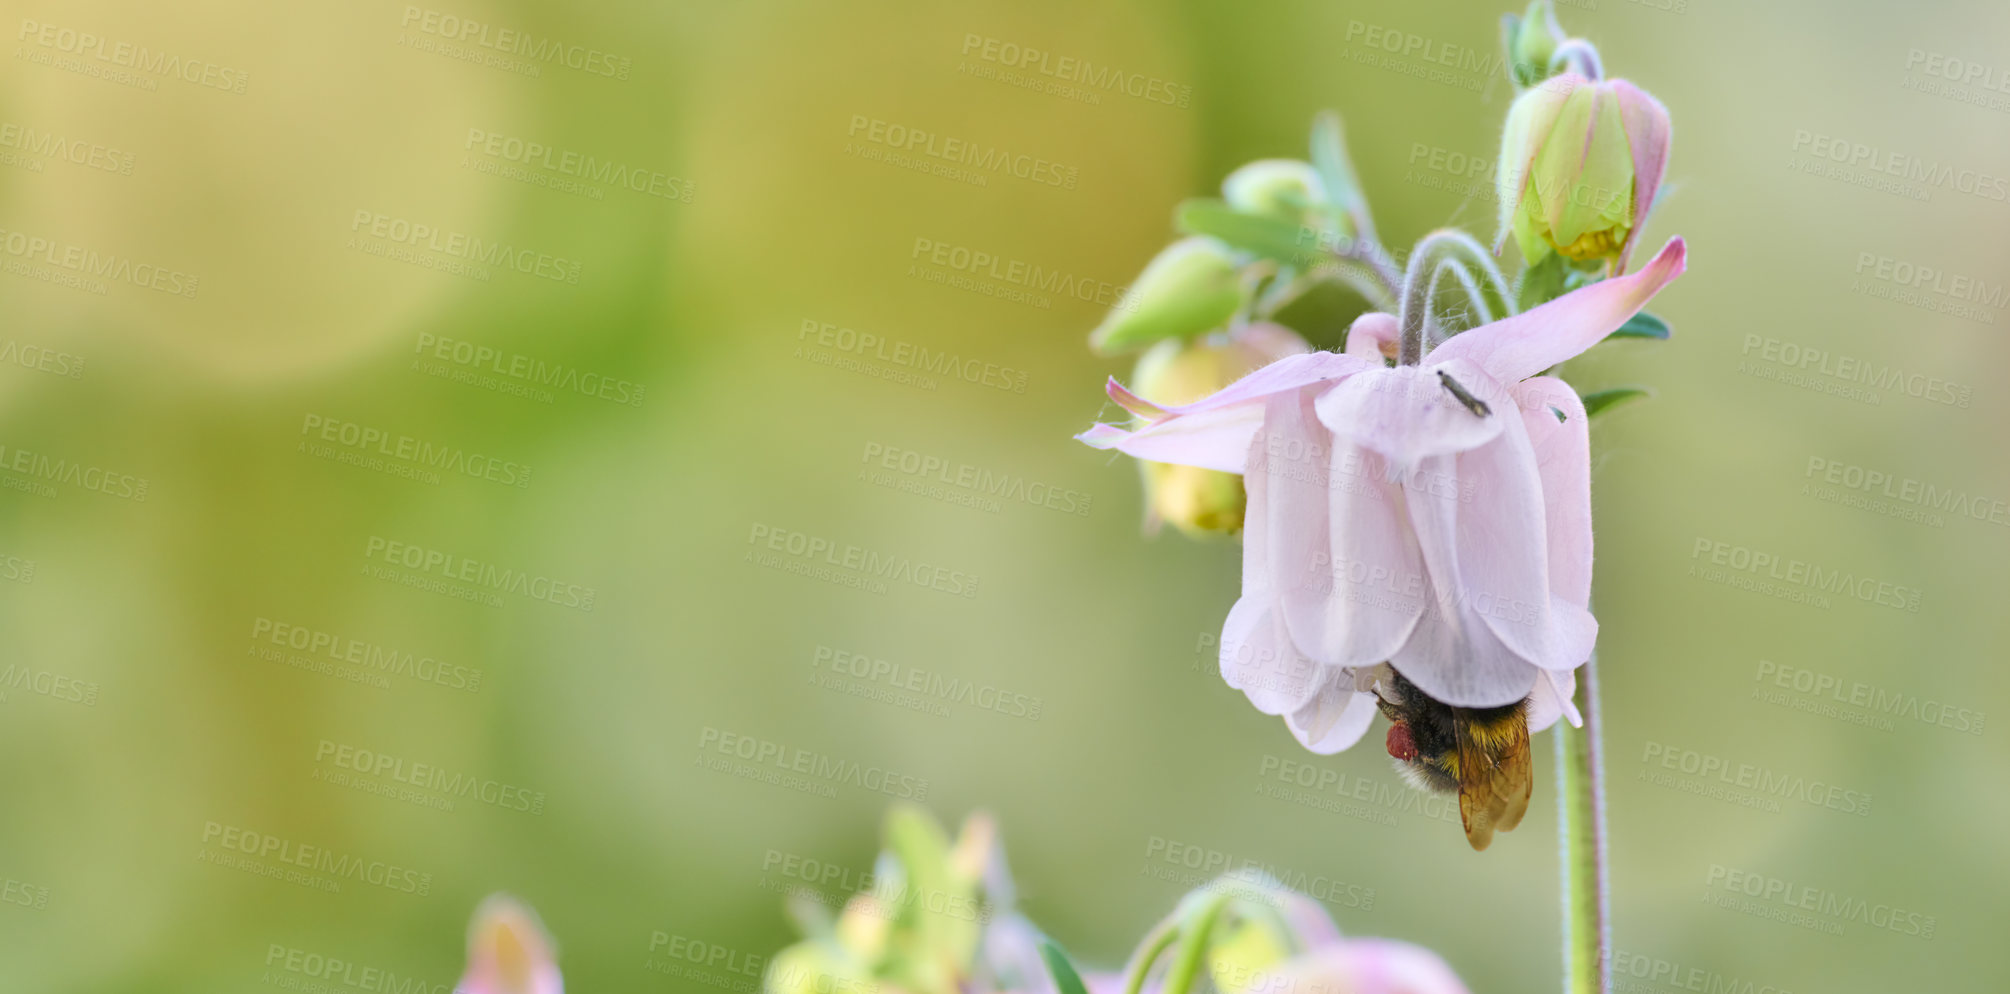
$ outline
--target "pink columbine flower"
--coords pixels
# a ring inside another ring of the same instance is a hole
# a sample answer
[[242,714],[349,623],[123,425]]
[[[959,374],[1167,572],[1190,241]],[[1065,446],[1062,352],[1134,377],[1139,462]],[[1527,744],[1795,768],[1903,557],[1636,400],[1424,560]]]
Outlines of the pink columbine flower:
[[1375,715],[1374,668],[1385,661],[1434,699],[1460,707],[1493,707],[1531,697],[1531,731],[1569,715],[1574,669],[1589,657],[1598,630],[1589,605],[1592,553],[1587,422],[1581,400],[1563,380],[1539,374],[1600,342],[1684,270],[1684,244],[1678,237],[1637,273],[1601,281],[1523,313],[1450,337],[1412,366],[1386,366],[1381,347],[1395,336],[1395,317],[1365,314],[1350,332],[1347,354],[1323,352],[1287,357],[1194,404],[1156,409],[1112,381],[1110,396],[1151,423],[1135,431],[1099,424],[1078,438],[1144,459],[1243,473],[1247,498],[1242,597],[1230,611],[1220,641],[1223,677],[1264,713],[1284,715],[1293,734],[1313,752],[1334,753],[1358,741]]
[[563,985],[552,942],[532,909],[506,894],[494,894],[483,901],[472,918],[468,938],[468,964],[455,994],[563,994]]

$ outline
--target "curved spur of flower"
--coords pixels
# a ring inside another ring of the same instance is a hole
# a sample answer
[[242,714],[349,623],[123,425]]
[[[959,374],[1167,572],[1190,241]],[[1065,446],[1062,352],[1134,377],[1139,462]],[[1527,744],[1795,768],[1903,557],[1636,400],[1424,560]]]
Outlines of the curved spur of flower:
[[505,894],[493,894],[481,903],[471,921],[468,938],[468,967],[456,988],[457,994],[562,994],[564,983],[556,963],[554,946],[535,913],[527,906]]
[[1369,314],[1355,323],[1348,355],[1322,353],[1286,358],[1194,404],[1151,411],[1150,424],[1134,432],[1102,424],[1078,437],[1088,444],[1147,458],[1243,472],[1248,493],[1242,598],[1230,612],[1220,641],[1224,676],[1265,713],[1285,715],[1294,735],[1317,752],[1339,751],[1359,739],[1375,712],[1370,668],[1386,661],[1440,702],[1467,707],[1499,706],[1533,694],[1532,728],[1571,716],[1572,670],[1590,655],[1598,626],[1588,611],[1592,552],[1586,412],[1567,383],[1537,374],[1582,352],[1617,328],[1685,268],[1685,247],[1678,237],[1636,273],[1601,281],[1526,312],[1457,335],[1434,348],[1418,366],[1386,368],[1378,349],[1394,318]]

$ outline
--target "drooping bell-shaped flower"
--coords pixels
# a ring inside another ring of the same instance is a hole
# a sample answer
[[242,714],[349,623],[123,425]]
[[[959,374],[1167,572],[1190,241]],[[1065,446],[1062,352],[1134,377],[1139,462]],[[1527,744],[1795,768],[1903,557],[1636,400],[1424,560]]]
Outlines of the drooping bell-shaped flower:
[[1612,261],[1622,273],[1635,240],[1652,206],[1665,172],[1671,134],[1668,112],[1656,98],[1623,79],[1595,80],[1567,71],[1524,91],[1509,109],[1496,176],[1501,241],[1511,233],[1525,259],[1532,264],[1554,252],[1580,265]]
[[495,894],[484,900],[472,918],[468,938],[468,962],[464,975],[456,988],[458,994],[563,994],[562,978],[556,962],[555,947],[535,913],[529,907],[506,894]]
[[[1156,405],[1171,406],[1194,402],[1283,357],[1310,351],[1310,346],[1294,332],[1277,324],[1252,324],[1225,335],[1191,342],[1163,340],[1142,355],[1132,378],[1136,393]],[[1146,526],[1148,532],[1167,522],[1190,536],[1234,533],[1242,528],[1245,504],[1242,480],[1235,474],[1186,465],[1144,461],[1139,464],[1146,491]]]
[[1498,707],[1531,698],[1531,731],[1567,713],[1572,671],[1590,655],[1598,625],[1589,612],[1592,551],[1587,416],[1577,394],[1560,379],[1537,374],[1586,350],[1621,325],[1685,267],[1685,246],[1676,238],[1641,271],[1581,288],[1534,309],[1452,336],[1412,365],[1385,366],[1378,343],[1394,334],[1396,318],[1367,314],[1349,331],[1349,354],[1318,352],[1285,358],[1196,403],[1158,410],[1113,383],[1111,397],[1150,417],[1137,432],[1100,424],[1079,438],[1141,458],[1243,473],[1247,494],[1242,597],[1228,614],[1220,641],[1223,676],[1264,713],[1283,715],[1295,736],[1313,752],[1334,753],[1358,741],[1377,711],[1368,671],[1386,661],[1431,698],[1460,708]]

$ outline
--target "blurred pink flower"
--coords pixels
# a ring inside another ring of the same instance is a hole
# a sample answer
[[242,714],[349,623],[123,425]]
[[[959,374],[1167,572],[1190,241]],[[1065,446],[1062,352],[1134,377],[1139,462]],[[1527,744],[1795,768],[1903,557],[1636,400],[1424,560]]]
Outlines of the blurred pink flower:
[[1340,941],[1280,965],[1250,988],[1249,994],[1469,994],[1468,990],[1447,963],[1431,950],[1399,940],[1365,938]]
[[455,994],[563,994],[562,978],[555,961],[555,947],[532,909],[505,894],[494,894],[483,901],[474,914],[468,934],[468,964]]
[[1678,237],[1637,273],[1600,282],[1523,313],[1455,335],[1432,349],[1418,366],[1385,366],[1380,346],[1395,335],[1395,317],[1369,313],[1354,323],[1346,354],[1322,352],[1285,358],[1194,404],[1157,409],[1112,381],[1110,396],[1151,422],[1135,431],[1100,424],[1078,437],[1085,443],[1147,459],[1243,473],[1247,495],[1242,597],[1228,615],[1220,641],[1222,673],[1263,712],[1285,716],[1293,735],[1314,752],[1334,753],[1358,741],[1376,712],[1371,668],[1386,661],[1434,699],[1462,707],[1499,706],[1533,695],[1532,730],[1568,713],[1573,670],[1590,655],[1598,627],[1589,610],[1592,552],[1587,416],[1575,391],[1558,378],[1536,375],[1603,340],[1684,269],[1685,246]]

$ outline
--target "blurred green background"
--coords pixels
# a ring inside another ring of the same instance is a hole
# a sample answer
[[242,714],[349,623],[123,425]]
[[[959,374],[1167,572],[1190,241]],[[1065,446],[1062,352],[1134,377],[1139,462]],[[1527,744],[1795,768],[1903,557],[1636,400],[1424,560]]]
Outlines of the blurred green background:
[[[749,990],[762,958],[792,940],[779,891],[832,864],[831,899],[871,866],[888,775],[948,821],[983,808],[999,817],[1026,913],[1083,959],[1109,968],[1216,860],[1251,861],[1327,894],[1342,929],[1430,945],[1478,991],[1554,990],[1559,971],[1551,741],[1539,738],[1537,799],[1524,826],[1481,855],[1417,808],[1376,744],[1314,758],[1213,674],[1210,642],[1238,589],[1238,546],[1140,537],[1136,470],[1068,439],[1101,415],[1101,379],[1126,368],[1083,347],[1105,306],[1061,294],[1015,299],[930,265],[920,239],[1121,286],[1171,237],[1170,210],[1252,157],[1301,156],[1313,114],[1338,108],[1385,238],[1397,249],[1446,222],[1492,235],[1492,200],[1467,194],[1462,157],[1491,161],[1510,92],[1492,60],[1500,6],[1486,3],[542,4],[159,4],[12,2],[0,80],[0,745],[0,986],[19,991],[262,991],[303,981],[286,958],[308,953],[451,986],[468,911],[498,888],[528,898],[558,937],[572,990]],[[1649,384],[1657,396],[1601,417],[1593,436],[1617,947],[1624,990],[1765,989],[1800,992],[2005,989],[2005,640],[2005,517],[1880,513],[1809,485],[1812,458],[1994,500],[2010,499],[2003,443],[2010,207],[1988,193],[2010,170],[2006,93],[1937,94],[1916,51],[2010,72],[2010,14],[1999,4],[1583,2],[1560,17],[1670,107],[1676,127],[1670,189],[1646,239],[1688,238],[1691,270],[1656,302],[1674,341],[1605,346],[1569,368],[1581,387]],[[1835,596],[1825,607],[1713,581],[1698,542],[1740,547],[1919,591],[1916,612]],[[932,175],[859,152],[863,119],[1043,158],[1071,183]],[[1931,939],[1852,920],[1835,932],[1721,908],[1731,870],[1934,919]],[[987,39],[1113,66],[1188,93],[1186,103],[1015,86],[982,54]],[[872,461],[893,450],[1089,496],[1086,515],[1010,499],[989,506]],[[872,590],[790,570],[789,535],[944,569],[958,594],[898,579]],[[1955,172],[1921,198],[1810,170],[1838,140]],[[1682,774],[1703,757],[1869,795],[1861,815]],[[1788,345],[1948,383],[1922,397],[1789,368]],[[965,382],[852,350],[839,328],[1001,369],[998,382]],[[741,737],[812,771],[780,785],[734,774]],[[1899,262],[1981,282],[1993,300],[1901,286]],[[695,975],[666,975],[668,937],[731,952]],[[564,53],[528,67],[451,35],[469,22],[488,40]],[[1330,346],[1358,303],[1334,296],[1299,315]],[[985,707],[927,691],[953,677],[1015,702]],[[359,465],[342,426],[379,431],[391,453]],[[476,238],[528,262],[455,267]],[[589,155],[638,181],[562,181]],[[1895,717],[1833,700],[1860,685],[1897,703]],[[456,464],[417,479],[401,443]],[[890,664],[844,686],[843,651]],[[1284,761],[1311,763],[1314,790],[1277,780]],[[1370,35],[1423,40],[1408,56],[1370,46]],[[509,138],[553,150],[526,164]]]

